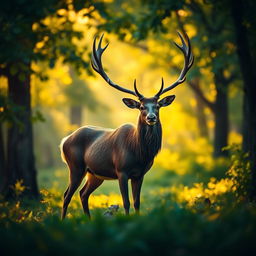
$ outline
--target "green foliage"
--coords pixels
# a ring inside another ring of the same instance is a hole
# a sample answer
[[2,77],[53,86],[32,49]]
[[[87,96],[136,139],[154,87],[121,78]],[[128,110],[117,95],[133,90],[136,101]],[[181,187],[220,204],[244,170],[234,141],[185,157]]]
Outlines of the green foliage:
[[228,171],[227,170],[227,175],[233,182],[233,186],[237,200],[241,201],[246,200],[249,198],[249,194],[251,190],[251,174],[250,163],[248,159],[248,153],[244,153],[241,149],[240,145],[232,145],[228,147],[227,146],[226,150],[230,150],[231,154],[231,165]]
[[[18,126],[22,131],[23,127],[23,124],[18,117],[19,116],[21,116],[26,113],[23,107],[16,104],[15,104],[3,94],[2,95],[0,91],[0,122],[3,123],[7,123],[9,126],[14,125]],[[45,120],[42,114],[38,109],[32,116],[31,119],[32,122],[36,122],[41,121],[39,122],[44,122]]]
[[[176,11],[182,8],[185,2],[186,1],[178,1],[162,0],[156,1],[152,0],[130,1],[118,0],[120,1],[114,1],[108,5],[105,11],[106,15],[105,23],[100,24],[98,27],[112,33],[112,32],[117,33],[120,39],[124,39],[127,34],[131,34],[132,41],[138,41],[146,39],[151,32],[156,33],[165,33],[169,32],[168,27],[163,24],[163,20],[171,16],[172,16],[172,11]],[[115,15],[111,15],[114,11]],[[119,9],[121,5],[122,9]]]
[[[47,62],[50,68],[54,67],[58,58],[62,57],[64,63],[70,63],[78,70],[82,69],[90,72],[88,60],[84,59],[84,54],[86,47],[80,49],[74,41],[74,39],[82,39],[83,35],[82,32],[74,29],[75,20],[72,20],[67,13],[72,10],[79,11],[83,8],[91,8],[92,11],[84,15],[89,18],[93,18],[93,13],[97,11],[97,8],[105,8],[101,1],[81,1],[47,0],[37,1],[29,0],[25,1],[21,0],[13,0],[1,4],[0,17],[0,34],[1,44],[0,46],[1,54],[0,58],[1,68],[7,68],[13,76],[19,72],[21,81],[25,72],[31,72],[29,65],[32,61],[36,62],[41,61]],[[38,43],[41,44],[38,51]],[[62,13],[57,11],[62,10]]]
[[22,123],[17,116],[25,113],[25,111],[23,107],[13,103],[12,101],[5,96],[3,92],[0,92],[0,122],[2,123],[6,122],[10,125],[16,125],[21,129],[23,128],[23,124]]
[[[191,39],[194,50],[195,58],[195,62],[193,67],[189,74],[190,77],[200,77],[200,79],[205,80],[209,83],[208,79],[204,78],[203,68],[210,69],[213,74],[222,74],[225,69],[226,72],[221,82],[215,82],[215,86],[223,89],[222,82],[229,83],[235,79],[241,79],[237,64],[238,60],[235,52],[234,37],[230,16],[221,11],[216,14],[219,9],[213,1],[173,1],[167,0],[151,1],[129,1],[129,3],[123,0],[109,4],[106,11],[108,15],[106,21],[99,25],[99,28],[118,35],[124,41],[128,39],[133,42],[141,41],[151,37],[158,41],[160,45],[170,40],[170,34],[174,34],[175,30],[186,31],[192,34]],[[171,55],[163,53],[161,58],[166,58],[167,68],[172,61],[167,57]],[[125,7],[120,10],[119,5]],[[111,12],[115,12],[114,17]]]
[[[155,205],[154,209],[141,216],[132,215],[128,217],[122,215],[118,215],[112,218],[107,218],[102,215],[102,211],[93,212],[94,216],[91,222],[82,215],[61,221],[57,211],[49,209],[45,203],[37,204],[27,201],[22,204],[18,202],[11,205],[1,203],[0,240],[2,251],[8,251],[8,255],[16,255],[21,251],[29,255],[50,255],[58,253],[64,255],[82,255],[86,254],[101,255],[155,255],[160,253],[164,255],[239,255],[248,253],[256,248],[254,241],[256,227],[255,222],[256,214],[255,209],[243,205],[233,208],[226,208],[222,212],[207,211],[194,211],[177,204],[169,198],[162,198],[162,204],[157,197],[151,197]],[[15,246],[12,245],[15,240]]]
[[[0,199],[0,242],[2,250],[8,251],[9,255],[16,255],[21,251],[29,255],[48,255],[57,254],[68,255],[72,254],[79,255],[89,254],[98,255],[154,255],[158,254],[167,255],[203,256],[208,255],[246,255],[256,249],[254,241],[256,229],[256,211],[255,205],[233,200],[232,194],[225,192],[225,187],[230,181],[225,180],[219,181],[212,178],[207,188],[203,189],[203,184],[197,184],[193,187],[185,189],[179,187],[176,191],[172,189],[172,177],[162,176],[163,180],[170,180],[169,189],[162,190],[161,185],[146,181],[142,191],[142,209],[141,216],[137,216],[132,212],[130,216],[124,216],[121,209],[112,217],[103,216],[108,205],[103,204],[99,207],[93,208],[91,222],[83,214],[78,198],[74,198],[69,208],[69,214],[67,219],[61,221],[59,216],[62,203],[63,182],[67,177],[67,173],[62,170],[55,171],[57,176],[53,176],[54,170],[44,171],[40,175],[41,184],[49,189],[42,189],[40,202],[27,199],[19,201],[18,197],[15,201],[5,202]],[[18,182],[14,188],[18,195],[23,189],[22,182]],[[190,196],[189,201],[179,201],[179,195]],[[112,190],[114,185],[110,185],[104,193]],[[97,200],[96,196],[91,202]],[[202,196],[197,196],[199,191]],[[150,179],[154,180],[154,176]]]
[[42,113],[38,110],[36,110],[34,114],[31,118],[32,118],[32,122],[38,122],[36,121],[45,122],[45,119]]

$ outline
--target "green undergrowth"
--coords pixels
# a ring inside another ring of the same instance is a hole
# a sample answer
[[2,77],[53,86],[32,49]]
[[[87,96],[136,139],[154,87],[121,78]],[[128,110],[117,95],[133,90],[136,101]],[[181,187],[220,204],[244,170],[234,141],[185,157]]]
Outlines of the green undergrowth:
[[166,198],[162,199],[163,203],[157,206],[146,214],[126,216],[120,213],[110,218],[103,215],[101,210],[94,210],[91,222],[82,215],[77,216],[61,221],[56,211],[37,218],[29,216],[22,222],[12,219],[0,221],[1,250],[9,253],[5,255],[109,255],[156,255],[160,253],[166,255],[244,255],[256,249],[255,241],[256,231],[256,212],[254,207],[248,204],[232,205],[217,211],[213,208],[190,208],[185,205],[179,204]]
[[[122,206],[122,201],[118,187],[117,181],[107,181],[90,197],[91,221],[83,213],[78,192],[74,196],[70,204],[67,217],[64,221],[60,221],[60,213],[62,205],[62,198],[68,182],[68,172],[64,169],[41,170],[39,174],[40,200],[19,199],[25,188],[20,180],[14,187],[17,198],[15,200],[6,202],[0,198],[0,237],[1,255],[122,255],[175,255],[179,256],[232,255],[255,255],[256,247],[255,239],[256,235],[256,204],[248,202],[248,191],[250,191],[250,167],[247,160],[247,155],[242,153],[239,148],[234,148],[232,156],[228,167],[216,164],[214,169],[207,173],[202,166],[191,166],[192,171],[182,176],[169,171],[154,169],[146,175],[142,190],[141,215],[135,215],[132,208],[130,216],[125,216]],[[112,204],[121,206],[119,210],[111,215],[105,213]]]

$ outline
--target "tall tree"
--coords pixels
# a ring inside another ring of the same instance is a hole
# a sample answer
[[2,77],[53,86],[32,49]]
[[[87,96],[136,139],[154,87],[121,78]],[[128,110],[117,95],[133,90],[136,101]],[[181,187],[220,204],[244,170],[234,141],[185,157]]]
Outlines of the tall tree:
[[37,1],[29,0],[25,1],[21,0],[11,0],[1,3],[0,16],[0,65],[1,73],[7,77],[8,81],[8,97],[13,106],[18,109],[14,115],[19,124],[18,126],[12,123],[8,129],[7,154],[7,162],[4,177],[5,182],[2,191],[7,196],[12,196],[12,187],[18,180],[22,180],[24,185],[27,189],[25,194],[35,197],[38,197],[38,189],[36,179],[36,172],[33,148],[33,135],[31,119],[31,105],[30,86],[31,74],[36,73],[32,68],[32,62],[43,61],[48,63],[50,67],[53,67],[57,58],[62,57],[64,62],[73,64],[77,69],[82,68],[88,69],[89,63],[83,57],[84,49],[79,49],[73,39],[82,37],[82,33],[75,30],[73,25],[76,21],[76,12],[85,7],[82,17],[93,18],[94,12],[101,11],[103,8],[101,1],[87,1],[45,0]]
[[[205,106],[204,102],[200,96],[199,97],[198,93],[195,93],[196,104],[197,118],[199,132],[201,137],[208,138],[209,138],[209,133],[207,125],[207,119],[205,113]],[[188,84],[190,85],[192,83],[194,87],[198,90],[201,88],[199,83],[200,81],[200,79],[196,78],[195,80]]]
[[255,73],[256,63],[256,52],[255,47],[256,39],[255,41],[256,21],[255,15],[256,7],[254,1],[246,1],[237,0],[230,2],[228,2],[231,9],[230,13],[233,19],[234,25],[234,29],[237,47],[237,53],[239,60],[240,68],[242,73],[243,81],[244,100],[243,105],[243,149],[245,152],[249,152],[249,159],[251,164],[252,178],[252,182],[251,199],[255,201],[256,199],[256,106],[255,102],[256,88],[256,77]]
[[5,169],[5,162],[6,164],[5,157],[4,142],[3,135],[2,122],[0,122],[0,188],[1,190],[1,186],[3,182],[3,180],[2,180],[4,175]]
[[3,94],[1,90],[0,92],[0,189],[1,191],[1,186],[3,183],[3,175],[5,171],[5,162],[6,164],[5,157],[4,143],[3,132],[3,123],[5,118],[4,117],[4,113],[3,115],[5,104],[5,98],[6,98]]

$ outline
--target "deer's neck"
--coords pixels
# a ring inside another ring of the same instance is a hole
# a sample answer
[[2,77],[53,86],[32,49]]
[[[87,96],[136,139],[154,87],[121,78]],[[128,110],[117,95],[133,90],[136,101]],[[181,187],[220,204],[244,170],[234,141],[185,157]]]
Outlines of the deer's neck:
[[140,117],[139,118],[136,133],[136,137],[137,145],[136,150],[139,157],[141,161],[147,163],[147,162],[151,162],[157,154],[161,148],[162,138],[162,129],[160,121],[158,121],[155,125],[151,126],[148,125],[144,123]]

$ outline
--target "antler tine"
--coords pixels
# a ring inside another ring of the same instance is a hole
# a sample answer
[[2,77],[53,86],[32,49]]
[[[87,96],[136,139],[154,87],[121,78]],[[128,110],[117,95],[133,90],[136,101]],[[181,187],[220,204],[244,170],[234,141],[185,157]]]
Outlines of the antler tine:
[[105,72],[102,65],[101,57],[104,51],[105,51],[109,44],[102,48],[101,46],[104,34],[102,34],[99,41],[97,48],[96,50],[96,41],[97,37],[94,38],[93,45],[91,60],[91,64],[93,69],[102,76],[105,81],[111,86],[115,88],[120,91],[131,94],[135,96],[140,97],[134,91],[124,88],[116,84],[112,81],[110,79],[106,73]]
[[162,77],[162,80],[160,81],[162,81],[160,89],[156,95],[154,97],[158,99],[161,95],[164,87],[164,81]]
[[141,94],[140,93],[137,88],[136,83],[136,78],[134,81],[134,88],[136,95],[140,100],[144,98],[145,97]]
[[[177,86],[182,83],[186,80],[186,75],[189,70],[192,66],[194,61],[194,57],[191,50],[191,45],[190,40],[187,34],[185,32],[184,34],[184,38],[183,35],[179,32],[177,32],[180,38],[182,45],[180,45],[175,42],[174,43],[182,52],[184,56],[184,64],[181,72],[177,80],[172,84],[163,90],[159,96],[164,93],[175,88]],[[186,43],[187,40],[187,45]]]

